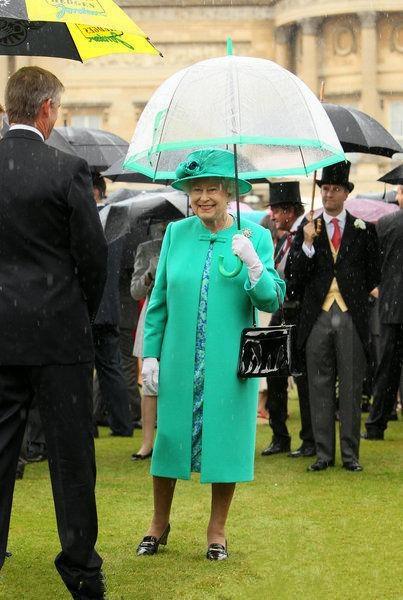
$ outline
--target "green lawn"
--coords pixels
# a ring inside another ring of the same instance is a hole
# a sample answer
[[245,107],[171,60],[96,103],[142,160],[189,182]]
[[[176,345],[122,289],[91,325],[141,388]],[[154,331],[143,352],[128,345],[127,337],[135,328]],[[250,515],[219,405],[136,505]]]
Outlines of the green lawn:
[[[196,477],[190,482],[178,482],[171,523],[172,530],[168,546],[155,557],[136,558],[135,549],[148,524],[152,507],[151,481],[148,475],[149,463],[131,463],[129,455],[138,446],[139,432],[135,440],[110,438],[105,428],[96,443],[98,466],[98,495],[100,530],[98,549],[103,556],[111,600],[152,599],[227,600],[246,598],[269,600],[403,600],[402,550],[403,492],[403,421],[390,424],[385,442],[362,442],[361,461],[365,469],[363,473],[350,473],[341,469],[339,456],[335,468],[319,473],[306,473],[306,467],[312,459],[290,459],[284,456],[262,458],[260,452],[270,439],[269,427],[258,425],[255,481],[238,487],[230,518],[228,530],[230,558],[226,563],[210,563],[205,558],[205,530],[209,508],[209,486],[200,485]],[[69,598],[52,564],[59,547],[56,532],[51,493],[46,463],[27,466],[25,480],[17,482],[9,545],[14,555],[6,564],[0,576],[0,598],[6,600],[51,600]],[[297,446],[298,416],[297,402],[291,401],[289,425],[294,434],[293,446]]]

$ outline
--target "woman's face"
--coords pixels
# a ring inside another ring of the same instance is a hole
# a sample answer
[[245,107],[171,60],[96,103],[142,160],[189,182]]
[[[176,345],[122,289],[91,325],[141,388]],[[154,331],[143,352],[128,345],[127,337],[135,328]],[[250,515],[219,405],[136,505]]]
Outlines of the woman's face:
[[205,178],[194,180],[189,191],[189,195],[191,206],[195,215],[199,217],[205,224],[219,223],[225,220],[227,215],[227,206],[230,199],[230,193],[224,190],[220,178]]

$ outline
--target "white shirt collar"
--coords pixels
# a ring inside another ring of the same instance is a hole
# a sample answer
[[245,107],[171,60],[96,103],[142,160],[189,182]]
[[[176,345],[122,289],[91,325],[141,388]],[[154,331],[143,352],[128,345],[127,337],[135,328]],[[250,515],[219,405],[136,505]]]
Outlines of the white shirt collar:
[[326,223],[326,224],[330,224],[333,218],[337,218],[339,222],[342,226],[344,226],[346,219],[346,211],[344,208],[338,215],[334,216],[332,216],[323,211],[323,217]]
[[43,134],[35,127],[29,125],[23,124],[14,124],[10,127],[9,131],[16,130],[27,130],[35,133],[43,140],[41,141],[45,141]]

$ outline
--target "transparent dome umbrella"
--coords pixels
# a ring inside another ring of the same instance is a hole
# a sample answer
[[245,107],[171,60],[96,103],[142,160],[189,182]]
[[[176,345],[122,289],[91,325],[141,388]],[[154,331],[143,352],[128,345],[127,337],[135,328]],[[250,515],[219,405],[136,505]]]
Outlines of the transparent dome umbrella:
[[[125,162],[125,169],[141,172],[155,180],[173,180],[177,166],[190,152],[205,147],[225,148],[234,151],[234,176],[246,179],[269,178],[308,174],[317,169],[346,159],[332,124],[320,102],[307,86],[295,75],[273,62],[265,59],[234,56],[230,54],[224,57],[201,61],[174,74],[159,87],[148,102],[138,122]],[[220,265],[221,274],[236,275],[242,266],[238,260],[237,269],[229,273]],[[239,203],[238,188],[236,198]],[[238,228],[240,223],[238,211]]]

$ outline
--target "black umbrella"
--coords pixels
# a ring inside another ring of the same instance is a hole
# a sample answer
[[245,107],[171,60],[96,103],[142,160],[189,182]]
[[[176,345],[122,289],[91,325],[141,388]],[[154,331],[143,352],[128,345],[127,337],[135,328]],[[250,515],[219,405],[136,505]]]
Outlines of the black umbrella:
[[339,139],[344,151],[379,155],[383,156],[392,157],[396,153],[403,152],[403,150],[397,141],[393,137],[380,123],[370,116],[356,109],[334,104],[326,103],[322,103],[330,119]]
[[100,174],[114,182],[137,183],[154,183],[152,179],[143,174],[131,171],[125,170],[124,168],[125,156],[116,161],[106,170]]
[[[110,6],[106,7],[98,0],[30,0],[27,6],[27,0],[0,0],[0,54],[7,55],[44,56],[65,58],[81,61],[100,56],[124,52],[135,54],[141,53],[158,54],[158,50],[153,46],[146,36],[130,18],[116,6],[109,2]],[[69,21],[74,14],[78,20]]]
[[87,161],[91,169],[98,171],[102,171],[106,169],[116,161],[126,155],[128,147],[128,143],[117,135],[101,130],[76,127],[60,127],[53,130],[47,142],[50,145],[60,150],[68,151],[79,156]]
[[380,178],[377,180],[379,181],[390,184],[395,185],[403,185],[403,164],[401,164],[384,175]]
[[105,208],[101,210],[100,215],[107,240],[111,242],[124,236],[132,237],[134,242],[141,234],[141,230],[147,230],[151,223],[176,220],[183,218],[188,215],[188,199],[186,195],[180,192],[174,191],[169,192],[147,192],[117,203],[108,204]]

